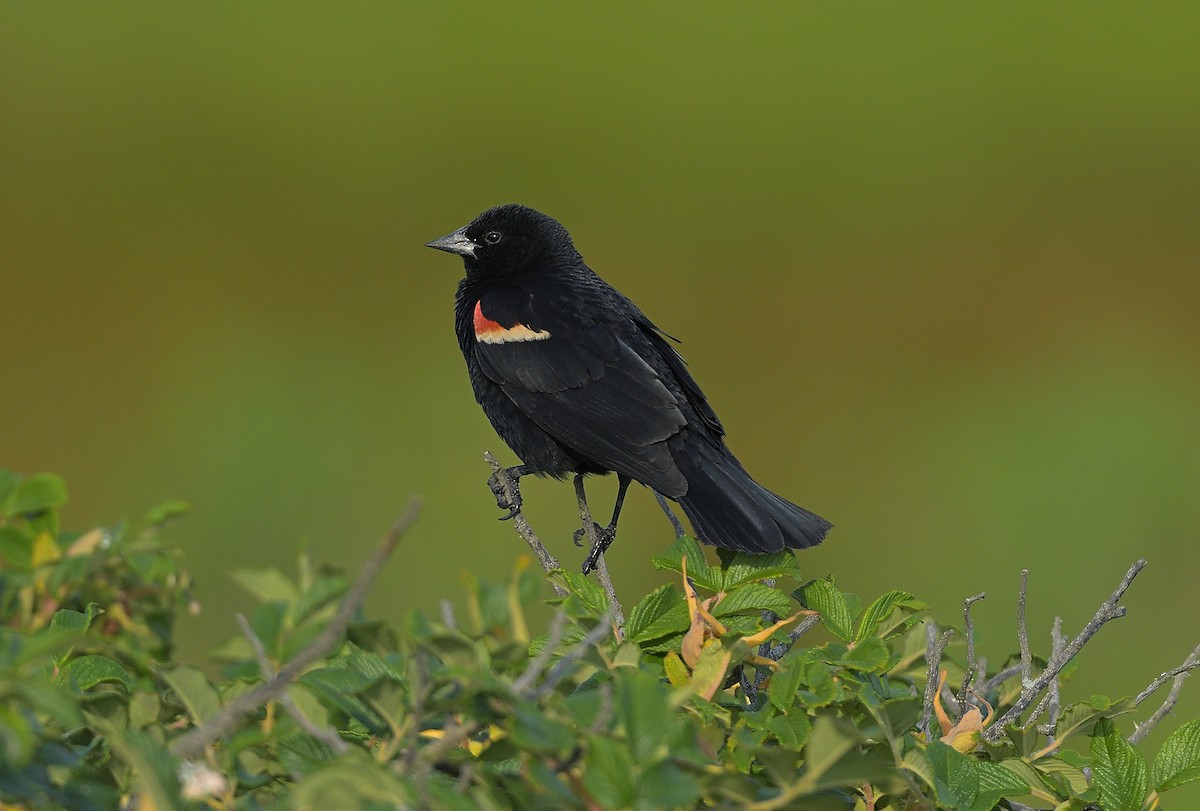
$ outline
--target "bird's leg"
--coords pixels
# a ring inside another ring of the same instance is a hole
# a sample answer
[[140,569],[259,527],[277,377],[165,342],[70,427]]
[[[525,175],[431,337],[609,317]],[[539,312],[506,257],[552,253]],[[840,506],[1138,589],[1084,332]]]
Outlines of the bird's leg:
[[684,538],[685,532],[684,528],[675,514],[669,505],[667,499],[663,495],[656,491],[654,493],[659,505],[670,521],[674,529],[676,539]]
[[503,468],[488,478],[488,484],[496,498],[497,506],[501,509],[508,510],[508,515],[501,516],[500,520],[509,520],[521,512],[522,500],[519,488],[519,481],[521,477],[534,472],[528,465],[518,465],[507,468]]
[[615,539],[617,524],[627,490],[631,481],[629,477],[618,474],[618,491],[611,520],[607,527],[600,527],[591,520],[590,511],[587,505],[582,476],[576,476],[575,481],[576,492],[580,507],[580,515],[584,523],[583,527],[574,534],[574,542],[579,546],[583,537],[588,537],[590,544],[590,551],[583,564],[582,570],[585,575],[595,568],[601,556]]

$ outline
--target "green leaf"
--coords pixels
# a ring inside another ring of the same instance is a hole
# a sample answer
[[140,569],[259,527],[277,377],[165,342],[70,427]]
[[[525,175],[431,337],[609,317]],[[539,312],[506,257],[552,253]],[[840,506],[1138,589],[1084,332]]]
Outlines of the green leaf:
[[143,804],[158,811],[184,811],[185,805],[180,795],[179,785],[175,770],[177,765],[166,747],[146,733],[139,730],[123,730],[100,717],[89,714],[88,722],[102,734],[119,759],[129,766],[135,783],[139,786]]
[[188,666],[180,666],[162,673],[163,678],[176,694],[196,725],[202,724],[216,714],[220,709],[221,703],[217,693],[202,672],[196,668]]
[[36,536],[24,526],[5,525],[0,527],[0,567],[9,572],[16,571],[28,573],[32,568],[32,551]]
[[803,777],[805,781],[815,784],[825,772],[830,769],[857,744],[859,738],[858,731],[846,723],[824,715],[817,717],[813,723],[808,743],[805,748],[805,771]]
[[138,729],[148,726],[157,722],[161,706],[161,700],[156,693],[145,692],[139,691],[132,696],[129,703],[129,726]]
[[67,492],[66,485],[60,477],[51,473],[42,473],[25,478],[18,483],[9,498],[7,508],[8,517],[38,513],[61,506],[67,501]]
[[1094,783],[1100,788],[1100,804],[1107,811],[1140,811],[1147,793],[1148,783],[1147,766],[1142,756],[1117,731],[1109,719],[1101,719],[1095,726],[1090,748]]
[[817,611],[825,627],[838,638],[848,642],[853,638],[853,619],[846,596],[838,590],[830,578],[807,582],[792,594],[806,608]]
[[991,811],[1002,797],[1022,796],[1030,791],[1031,785],[1013,772],[997,764],[984,760],[974,760],[971,767],[978,773],[978,794],[974,803],[971,807],[971,811]]
[[744,611],[770,611],[779,616],[787,616],[793,611],[793,604],[786,594],[779,590],[760,583],[753,582],[736,587],[715,605],[712,612],[715,617],[722,617]]
[[1079,734],[1090,735],[1098,721],[1107,718],[1111,718],[1132,711],[1137,705],[1130,697],[1114,702],[1103,696],[1094,696],[1087,700],[1071,704],[1062,711],[1055,728],[1055,739],[1062,739]]
[[679,594],[679,600],[671,605],[660,615],[649,622],[636,637],[627,637],[636,642],[646,643],[666,637],[683,634],[691,626],[686,601]]
[[186,502],[178,500],[172,500],[160,504],[151,509],[142,520],[147,527],[159,527],[174,519],[192,511],[192,505]]
[[730,590],[744,583],[785,576],[798,579],[800,570],[794,553],[788,550],[762,555],[739,552],[730,553],[729,550],[718,549],[718,555],[721,559],[723,571],[721,581],[722,590]]
[[629,613],[625,629],[626,638],[633,641],[640,641],[641,633],[655,621],[664,615],[672,606],[683,603],[684,598],[672,584],[664,584],[650,593],[636,604]]
[[891,613],[900,603],[913,598],[912,594],[899,590],[892,590],[877,598],[867,609],[863,615],[853,639],[857,641],[874,634],[880,622],[888,617]]
[[[596,617],[603,615],[608,609],[608,599],[602,587],[592,579],[586,577],[576,572],[558,570],[551,575],[551,579],[556,580],[566,587],[579,601],[589,616]],[[504,598],[507,605],[507,594]]]
[[231,577],[240,586],[260,602],[281,602],[289,605],[295,602],[298,596],[294,584],[284,575],[273,567],[263,569],[243,569],[232,572]]
[[660,809],[693,808],[700,793],[700,784],[693,776],[683,771],[669,761],[661,761],[645,769],[638,775],[635,785],[635,800],[633,804],[634,811],[656,811]]
[[104,656],[93,654],[88,654],[70,660],[61,668],[55,678],[55,682],[76,692],[85,692],[102,683],[114,683],[122,685],[126,690],[134,690],[135,682],[129,674],[120,664]]
[[83,720],[78,699],[60,687],[43,681],[30,679],[20,682],[15,689],[25,702],[36,712],[49,718],[60,727],[68,730],[82,725]]
[[794,751],[798,751],[807,743],[812,727],[808,717],[801,708],[793,708],[785,715],[777,715],[769,720],[766,727],[779,741],[782,746]]
[[793,704],[795,700],[805,673],[805,664],[801,661],[804,651],[793,649],[779,661],[780,669],[771,678],[768,688],[768,698],[771,704],[783,711],[788,710]]
[[631,806],[635,798],[634,765],[628,749],[605,737],[596,736],[590,739],[586,756],[583,782],[588,791],[599,804],[606,808],[625,808]]
[[837,661],[849,669],[865,672],[881,673],[886,670],[890,659],[890,654],[884,642],[876,637],[869,637],[864,639]]
[[658,679],[642,672],[621,673],[617,683],[618,710],[627,734],[632,755],[637,762],[646,763],[651,759],[670,729],[673,717],[673,711],[668,699],[667,691]]
[[1200,720],[1194,720],[1176,729],[1164,743],[1154,761],[1152,782],[1156,791],[1162,792],[1195,780],[1200,779]]
[[575,744],[575,733],[571,726],[551,718],[535,707],[522,705],[517,708],[511,733],[513,741],[523,750],[533,752],[568,752]]
[[661,556],[655,557],[652,561],[656,568],[679,572],[682,572],[682,559],[686,555],[688,577],[698,586],[713,592],[722,590],[724,576],[720,569],[713,567],[708,563],[703,549],[696,539],[684,536],[673,543]]

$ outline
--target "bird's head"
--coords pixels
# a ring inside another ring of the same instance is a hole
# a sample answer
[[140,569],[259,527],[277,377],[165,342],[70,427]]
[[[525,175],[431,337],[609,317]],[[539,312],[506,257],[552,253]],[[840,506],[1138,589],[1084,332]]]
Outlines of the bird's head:
[[462,256],[468,276],[489,280],[513,278],[529,273],[575,263],[580,259],[569,234],[556,220],[531,208],[517,204],[506,204],[483,212],[469,224],[445,236],[427,243],[429,247]]

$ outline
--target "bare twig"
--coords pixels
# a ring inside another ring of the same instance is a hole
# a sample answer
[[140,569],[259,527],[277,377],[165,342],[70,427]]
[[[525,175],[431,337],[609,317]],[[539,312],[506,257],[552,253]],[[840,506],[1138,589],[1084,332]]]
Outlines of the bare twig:
[[[1053,743],[1053,732],[1060,714],[1060,681],[1057,674],[1051,681],[1048,687],[1048,716],[1047,723],[1051,731],[1048,735]],[[1062,620],[1061,616],[1056,616],[1052,625],[1051,636],[1052,645],[1051,652],[1051,660],[1056,660],[1062,656],[1062,652],[1066,642],[1062,632]]]
[[362,604],[381,569],[405,533],[417,519],[420,503],[418,499],[413,499],[405,513],[379,542],[371,556],[363,565],[354,583],[344,596],[336,614],[307,647],[301,650],[276,673],[275,677],[234,699],[203,725],[192,729],[176,738],[170,747],[173,754],[182,759],[190,759],[197,756],[210,744],[232,732],[244,717],[267,702],[278,698],[288,686],[298,678],[309,665],[329,652],[341,639],[351,620]]
[[[281,691],[276,700],[281,705],[305,732],[324,743],[338,754],[343,754],[349,750],[349,746],[338,734],[335,728],[316,724],[303,714],[286,691]],[[249,642],[257,660],[264,679],[268,681],[275,677],[276,673],[263,644],[243,614],[237,613],[235,618],[243,634]]]
[[924,697],[924,709],[920,728],[924,733],[927,741],[932,741],[933,737],[930,729],[934,708],[935,698],[939,687],[941,658],[948,643],[953,634],[953,629],[947,629],[939,639],[937,626],[932,622],[928,622],[926,626],[926,633],[927,645],[926,651],[927,671],[927,681]]
[[803,618],[788,634],[789,641],[794,644],[802,635],[819,623],[820,619],[819,615],[813,614]]
[[607,637],[612,630],[615,617],[614,609],[610,606],[609,610],[602,616],[594,627],[561,659],[554,666],[540,685],[532,691],[533,698],[551,692],[560,680],[571,671],[577,661],[583,657],[589,649]]
[[1021,680],[1023,689],[1029,687],[1032,681],[1032,659],[1028,635],[1026,615],[1027,590],[1029,574],[1029,569],[1022,569],[1021,573],[1017,605],[1017,630],[1021,661]]
[[986,592],[981,592],[965,599],[963,611],[964,615],[964,633],[966,638],[967,658],[967,663],[960,688],[955,698],[956,702],[960,707],[967,699],[967,692],[976,678],[977,664],[975,656],[974,626],[971,614],[971,605],[986,598]]
[[440,600],[440,607],[443,624],[452,630],[457,628],[453,604],[447,599]]
[[656,491],[653,491],[656,499],[660,507],[670,521],[673,527],[676,539],[682,538],[686,533],[682,524],[671,508],[666,498]]
[[[527,543],[543,568],[547,573],[561,569],[559,562],[547,549],[532,529],[522,512],[518,512],[513,516],[512,521],[514,527],[519,536]],[[511,488],[508,477],[503,474],[503,467],[490,452],[484,452],[484,458],[503,487],[505,497],[514,504],[516,497]],[[557,584],[553,584],[557,596],[566,596],[567,590]]]
[[567,619],[566,613],[560,608],[552,619],[548,632],[546,644],[530,662],[520,676],[513,682],[513,689],[519,693],[523,693],[530,689],[534,683],[543,673],[549,661],[562,639]]
[[1022,693],[1014,705],[983,731],[983,739],[994,743],[1002,735],[1005,726],[1016,721],[1058,675],[1105,623],[1124,616],[1127,610],[1118,604],[1127,589],[1146,564],[1145,559],[1138,559],[1129,569],[1110,597],[1104,601],[1079,635],[1067,642],[1058,657],[1051,657],[1042,673],[1028,684],[1023,684]]
[[1003,669],[986,681],[979,687],[978,692],[982,695],[986,696],[996,689],[1005,681],[1021,673],[1021,666],[1018,662]]
[[1136,726],[1135,731],[1128,738],[1130,743],[1137,744],[1164,718],[1171,712],[1177,702],[1185,681],[1192,670],[1200,666],[1200,644],[1189,655],[1180,666],[1162,674],[1153,681],[1134,699],[1138,705],[1163,686],[1167,680],[1173,680],[1172,686],[1165,700],[1145,722]]

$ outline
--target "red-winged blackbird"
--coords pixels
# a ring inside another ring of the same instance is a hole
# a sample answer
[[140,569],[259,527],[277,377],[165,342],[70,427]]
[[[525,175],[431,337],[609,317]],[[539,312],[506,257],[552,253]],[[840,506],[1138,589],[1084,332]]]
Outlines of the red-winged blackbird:
[[832,524],[757,484],[725,445],[723,426],[667,336],[626,297],[602,280],[585,264],[567,231],[555,220],[528,207],[512,204],[487,210],[468,225],[427,245],[463,257],[466,273],[456,295],[456,330],[476,398],[495,429],[524,463],[506,470],[516,498],[509,504],[494,483],[498,504],[512,516],[520,512],[519,478],[530,473],[558,478],[617,472],[620,486],[611,522],[599,531],[600,542],[583,565],[586,574],[613,538],[626,489],[632,479],[679,503],[702,540],[720,547],[759,554],[819,544]]

